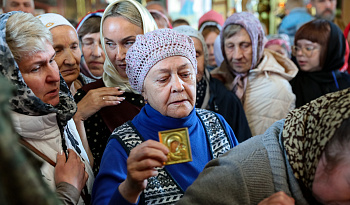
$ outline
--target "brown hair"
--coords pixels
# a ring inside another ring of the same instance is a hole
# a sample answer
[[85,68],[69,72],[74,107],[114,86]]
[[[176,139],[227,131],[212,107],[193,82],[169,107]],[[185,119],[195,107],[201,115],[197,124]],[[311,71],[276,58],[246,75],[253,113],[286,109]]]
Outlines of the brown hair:
[[218,35],[220,34],[220,30],[215,26],[207,26],[203,29],[202,34],[205,40],[206,38],[207,37],[209,33],[214,32],[218,34]]
[[298,30],[295,35],[294,44],[296,45],[298,40],[305,39],[310,41],[316,43],[320,44],[322,47],[322,49],[320,53],[320,67],[323,67],[326,57],[330,35],[331,28],[327,20],[321,19],[316,19],[305,24],[301,27]]
[[172,26],[175,27],[183,25],[190,25],[188,21],[184,19],[178,19],[172,22]]
[[86,34],[93,33],[99,33],[100,31],[100,27],[101,17],[97,16],[93,16],[93,17],[88,18],[83,24],[80,28],[78,32],[78,35],[80,39],[86,35]]

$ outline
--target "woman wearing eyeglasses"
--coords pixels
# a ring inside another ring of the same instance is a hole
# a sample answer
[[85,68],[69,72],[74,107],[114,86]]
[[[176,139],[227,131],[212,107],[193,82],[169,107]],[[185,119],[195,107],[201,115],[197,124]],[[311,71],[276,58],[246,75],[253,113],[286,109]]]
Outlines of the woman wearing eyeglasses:
[[339,70],[343,65],[346,46],[346,42],[341,30],[336,25],[329,21],[321,19],[317,19],[303,25],[296,33],[294,41],[295,46],[292,47],[292,51],[296,59],[299,69],[299,71],[297,75],[290,83],[296,96],[296,107],[299,107],[325,94],[350,87],[350,74],[340,72]]

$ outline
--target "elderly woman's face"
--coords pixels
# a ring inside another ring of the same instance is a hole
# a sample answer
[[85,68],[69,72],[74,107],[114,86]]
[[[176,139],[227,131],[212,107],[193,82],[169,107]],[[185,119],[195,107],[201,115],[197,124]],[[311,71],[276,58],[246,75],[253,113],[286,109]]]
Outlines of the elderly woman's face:
[[52,46],[49,42],[46,42],[46,51],[37,53],[32,56],[25,56],[18,65],[23,78],[28,87],[32,90],[35,95],[45,103],[55,106],[59,103],[59,91],[60,81],[59,70],[57,65],[54,59],[55,57],[55,52]]
[[252,46],[252,42],[248,33],[243,27],[240,31],[239,31],[234,35],[229,38],[224,39],[224,50],[228,61],[232,67],[232,68],[235,72],[242,73],[247,73],[250,69],[252,65],[253,53]]
[[325,155],[323,154],[317,167],[315,177],[313,184],[312,191],[315,198],[323,204],[335,204],[339,205],[346,204],[350,204],[350,164],[349,160],[340,163],[332,170],[326,170],[325,161]]
[[65,25],[63,26],[59,26],[55,27],[50,30],[53,36],[53,40],[54,44],[53,46],[56,52],[55,60],[59,68],[61,74],[68,86],[69,86],[79,77],[80,69],[81,51],[79,47],[79,41],[76,33],[74,29],[69,26]]
[[106,52],[109,59],[113,65],[120,75],[122,77],[127,78],[126,71],[125,73],[126,67],[126,63],[125,58],[128,50],[134,43],[138,34],[143,34],[143,30],[139,27],[133,24],[124,18],[122,17],[109,17],[104,20],[103,25],[103,31],[105,47]]
[[188,116],[193,109],[195,104],[196,92],[196,75],[193,66],[187,58],[179,56],[173,56],[164,59],[153,66],[150,70],[145,79],[143,89],[144,87],[143,95],[150,105],[151,106],[165,116],[176,118],[180,118]]

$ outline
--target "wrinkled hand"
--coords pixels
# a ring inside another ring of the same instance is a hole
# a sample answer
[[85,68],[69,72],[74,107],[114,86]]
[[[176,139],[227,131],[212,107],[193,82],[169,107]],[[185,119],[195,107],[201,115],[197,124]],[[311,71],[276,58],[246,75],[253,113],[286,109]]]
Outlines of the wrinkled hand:
[[129,156],[127,160],[127,177],[125,181],[119,186],[119,190],[123,197],[127,200],[133,203],[137,200],[142,191],[146,188],[147,184],[147,179],[154,176],[157,176],[158,172],[155,168],[158,167],[162,167],[164,162],[167,161],[167,155],[169,151],[166,146],[156,141],[150,140],[144,142],[132,149]]
[[88,91],[88,92],[81,100],[77,105],[78,109],[75,115],[76,118],[83,121],[87,119],[92,115],[99,111],[102,107],[117,105],[126,98],[122,97],[118,97],[118,96],[123,94],[124,92],[125,91],[120,91],[119,92],[118,87],[102,87],[104,88],[99,88]]
[[264,200],[259,203],[258,205],[293,205],[295,204],[295,200],[291,197],[290,197],[285,193],[282,191],[275,193],[269,197],[264,199]]
[[81,160],[79,156],[72,149],[68,149],[68,159],[66,162],[66,157],[64,153],[58,153],[57,155],[57,159],[54,176],[56,185],[60,183],[61,182],[65,182],[70,184],[77,188],[79,192],[83,189],[89,176],[87,172],[85,172],[85,165]]

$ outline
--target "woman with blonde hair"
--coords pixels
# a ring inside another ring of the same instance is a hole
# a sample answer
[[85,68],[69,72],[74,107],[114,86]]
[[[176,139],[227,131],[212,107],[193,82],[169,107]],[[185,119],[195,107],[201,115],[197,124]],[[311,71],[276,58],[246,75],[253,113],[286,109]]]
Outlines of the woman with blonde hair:
[[[94,170],[95,176],[98,172],[101,158],[109,137],[114,129],[129,120],[132,120],[140,111],[144,104],[144,99],[139,93],[130,86],[128,77],[125,72],[126,66],[125,57],[126,53],[130,47],[135,41],[137,35],[146,33],[153,30],[157,29],[157,25],[148,11],[140,4],[134,0],[117,0],[112,3],[106,8],[102,17],[100,31],[101,44],[105,53],[104,72],[102,78],[92,83],[85,85],[76,93],[75,98],[78,103],[78,111],[75,119],[79,120],[84,122],[88,143],[94,158]],[[90,97],[91,101],[81,100],[85,97]]]

